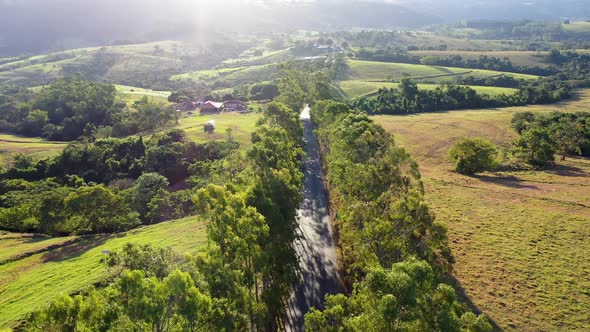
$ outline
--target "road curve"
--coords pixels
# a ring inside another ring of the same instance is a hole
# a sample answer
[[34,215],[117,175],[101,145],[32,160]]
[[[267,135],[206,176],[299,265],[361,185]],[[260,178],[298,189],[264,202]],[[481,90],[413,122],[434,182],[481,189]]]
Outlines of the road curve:
[[303,197],[298,213],[299,229],[301,238],[296,244],[296,249],[300,259],[301,282],[295,286],[287,308],[286,330],[295,332],[304,331],[304,316],[311,307],[319,309],[323,308],[323,302],[325,295],[339,293],[341,289],[338,279],[336,244],[333,240],[326,194],[322,179],[321,166],[319,156],[318,142],[313,131],[313,125],[310,118],[310,110],[307,106],[300,115],[304,128],[304,136],[306,155],[304,162],[305,173]]

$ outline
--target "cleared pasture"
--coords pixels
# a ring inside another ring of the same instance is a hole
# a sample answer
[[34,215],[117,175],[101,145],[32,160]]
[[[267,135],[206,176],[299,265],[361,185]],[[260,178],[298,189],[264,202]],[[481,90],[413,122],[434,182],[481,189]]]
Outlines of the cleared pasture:
[[491,77],[498,76],[503,74],[509,76],[521,79],[537,79],[538,76],[502,72],[486,70],[458,68],[450,67],[432,66],[409,64],[353,60],[349,60],[350,72],[350,78],[353,80],[376,81],[398,81],[404,78],[409,78],[420,81],[426,81],[438,83],[452,80],[458,77],[465,77],[469,76],[478,77]]
[[510,127],[511,117],[519,111],[550,112],[556,110],[567,112],[586,111],[590,96],[590,90],[582,90],[573,100],[552,105],[444,112],[404,116],[374,116],[375,120],[394,135],[397,142],[407,148],[420,164],[425,183],[427,200],[437,219],[448,227],[450,244],[456,261],[453,274],[457,286],[474,306],[486,314],[497,326],[499,330],[514,331],[588,331],[590,327],[590,262],[587,258],[590,254],[590,160],[577,157],[567,158],[566,162],[556,161],[556,165],[542,171],[510,171],[487,173],[474,177],[463,176],[453,172],[447,154],[453,143],[464,137],[487,137],[501,147],[508,148],[516,135]]

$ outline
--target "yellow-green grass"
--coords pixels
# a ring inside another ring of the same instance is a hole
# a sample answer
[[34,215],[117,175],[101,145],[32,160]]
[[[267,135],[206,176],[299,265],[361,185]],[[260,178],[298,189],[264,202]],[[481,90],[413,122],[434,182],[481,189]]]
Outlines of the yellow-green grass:
[[3,249],[0,252],[0,264],[3,264],[8,261],[18,259],[19,257],[46,250],[52,247],[61,245],[75,238],[76,237],[60,237],[58,238],[39,236],[32,234],[4,233],[0,235],[0,247]]
[[[347,81],[341,81],[337,83],[341,90],[350,98],[371,94],[376,92],[382,88],[395,88],[399,86],[399,83],[383,82],[375,82],[352,80]],[[483,94],[487,94],[491,96],[495,96],[503,94],[510,95],[514,94],[517,90],[516,89],[496,87],[478,86],[469,86],[479,93]],[[432,90],[440,86],[439,84],[418,84],[419,89]]]
[[[198,143],[203,143],[209,141],[218,141],[225,140],[226,136],[226,131],[228,128],[232,129],[232,133],[235,140],[245,146],[250,144],[251,133],[254,131],[256,123],[260,117],[260,113],[239,114],[233,113],[220,113],[222,114],[200,115],[189,116],[181,118],[178,127],[186,132],[189,138]],[[215,120],[215,133],[209,134],[204,132],[204,125],[211,120]]]
[[581,33],[590,33],[590,22],[584,21],[574,21],[576,22],[572,22],[569,24],[563,24],[564,31],[565,30],[570,32]]
[[[103,250],[119,250],[127,243],[150,244],[157,247],[171,247],[176,251],[182,253],[195,253],[206,242],[206,224],[195,217],[180,220],[167,222],[151,226],[143,227],[121,234],[80,239],[80,241],[60,248],[37,254],[6,264],[0,265],[0,328],[12,327],[28,313],[34,310],[61,293],[74,293],[107,277],[107,272],[105,268],[100,262]],[[10,242],[0,238],[0,253],[9,248]]]
[[398,143],[406,147],[419,162],[425,183],[426,198],[438,220],[448,227],[450,244],[456,260],[453,275],[457,280],[457,284],[476,307],[487,315],[500,329],[508,331],[586,331],[590,329],[590,273],[590,226],[590,159],[569,157],[544,171],[508,171],[482,174],[476,177],[462,176],[452,171],[453,166],[447,159],[448,151],[454,142],[464,137],[487,137],[502,147],[507,147],[516,135],[510,127],[510,119],[516,112],[585,111],[590,100],[590,90],[579,91],[578,98],[571,101],[553,105],[433,113],[410,116],[375,116],[375,120],[393,133]]
[[170,91],[158,91],[130,86],[122,85],[115,85],[118,95],[119,101],[126,103],[127,105],[131,105],[135,102],[138,101],[144,97],[147,97],[154,100],[165,104],[169,104],[168,99],[171,93]]
[[483,77],[491,77],[498,76],[503,74],[509,76],[522,79],[537,79],[539,76],[485,70],[448,67],[395,63],[355,60],[349,60],[350,70],[350,78],[356,80],[374,81],[387,80],[400,80],[405,77],[421,80],[440,82],[452,80],[458,77],[466,76]]
[[158,91],[130,86],[122,85],[115,85],[117,92],[123,94],[128,94],[146,96],[155,97],[168,98],[172,92],[168,91]]
[[45,158],[59,153],[66,147],[68,143],[47,141],[41,138],[36,138],[24,137],[11,134],[0,133],[0,165],[4,165],[9,162],[16,154],[21,153],[33,156],[34,158],[39,159]]
[[410,51],[409,54],[422,57],[425,56],[436,56],[442,59],[448,58],[452,56],[460,56],[465,60],[476,60],[481,56],[493,57],[502,59],[505,58],[509,58],[513,65],[518,66],[529,66],[533,67],[536,66],[545,67],[551,65],[544,61],[544,57],[549,53],[547,52],[523,51]]
[[189,79],[197,82],[204,81],[221,80],[230,85],[236,85],[249,83],[253,83],[272,80],[277,77],[278,71],[275,64],[264,64],[245,67],[226,68],[198,71],[185,74],[175,75],[171,77],[172,80]]

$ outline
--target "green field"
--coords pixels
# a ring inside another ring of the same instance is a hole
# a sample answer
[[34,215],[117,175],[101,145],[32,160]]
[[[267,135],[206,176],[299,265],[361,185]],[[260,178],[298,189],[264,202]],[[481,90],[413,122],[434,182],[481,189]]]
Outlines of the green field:
[[[348,81],[341,81],[337,83],[340,89],[350,98],[371,94],[376,92],[382,88],[394,88],[398,87],[399,83],[383,82],[379,82],[357,81],[352,80]],[[495,96],[503,94],[510,95],[514,94],[517,90],[516,89],[495,87],[477,86],[470,86],[479,93],[483,94],[487,94],[491,96]],[[419,89],[431,90],[440,86],[439,84],[418,84]]]
[[[72,238],[41,240],[17,234],[0,234],[0,251],[4,257],[12,258],[20,256],[23,258],[7,263],[0,263],[0,328],[12,327],[29,312],[42,305],[59,294],[76,292],[87,286],[103,280],[107,275],[106,269],[100,262],[103,250],[115,251],[122,248],[126,243],[151,244],[157,247],[170,247],[181,253],[195,253],[206,240],[206,224],[195,217],[143,227],[121,234],[79,238],[77,242],[66,242]],[[50,244],[65,244],[59,248],[43,252],[43,247]]]
[[517,78],[524,79],[535,79],[539,76],[501,72],[486,70],[445,67],[395,63],[354,60],[349,60],[350,72],[350,78],[354,80],[375,81],[398,81],[405,77],[420,81],[426,81],[439,83],[451,80],[461,76],[488,77],[498,76],[503,74]]
[[547,52],[521,51],[410,51],[409,54],[422,57],[425,56],[436,56],[443,59],[453,56],[460,56],[465,60],[476,60],[481,56],[485,56],[503,59],[504,58],[509,58],[513,65],[518,66],[528,66],[535,67],[533,66],[545,67],[550,65],[544,61],[544,57],[549,53]]
[[190,73],[177,75],[172,76],[171,80],[188,79],[196,82],[213,81],[220,81],[224,82],[226,86],[234,86],[272,80],[278,76],[278,71],[275,64],[267,64],[263,65],[259,65],[244,67],[224,68],[198,71]]
[[457,280],[457,287],[463,290],[473,305],[486,314],[503,331],[588,331],[590,326],[590,262],[587,258],[590,252],[590,159],[569,158],[544,171],[509,171],[483,174],[476,177],[466,177],[453,172],[447,157],[448,151],[454,142],[463,137],[487,137],[499,146],[507,147],[516,135],[510,127],[510,120],[515,112],[586,111],[590,96],[590,90],[584,90],[572,101],[551,105],[432,113],[407,116],[377,116],[373,118],[394,134],[396,140],[410,151],[420,164],[425,183],[427,199],[438,220],[449,228],[449,239],[456,261],[453,275]]
[[569,24],[563,24],[564,31],[565,30],[570,32],[581,33],[590,33],[590,22],[584,21],[575,21],[577,22],[572,22]]
[[[259,113],[242,114],[237,114],[221,113],[223,114],[200,115],[185,117],[181,118],[178,127],[187,132],[189,138],[198,143],[203,143],[209,141],[216,141],[225,140],[227,128],[231,128],[235,140],[243,145],[250,145],[251,134],[255,128],[256,123],[260,117]],[[215,120],[215,132],[211,134],[205,133],[203,126],[210,120]]]
[[66,147],[68,143],[60,142],[53,142],[38,138],[23,137],[21,136],[10,134],[0,133],[0,165],[4,165],[12,160],[15,154],[22,153],[33,156],[36,159],[40,159],[55,155],[62,151]]
[[172,92],[168,91],[158,91],[136,87],[123,85],[115,85],[117,92],[118,98],[123,102],[130,105],[144,97],[147,97],[162,103],[168,104],[168,98]]

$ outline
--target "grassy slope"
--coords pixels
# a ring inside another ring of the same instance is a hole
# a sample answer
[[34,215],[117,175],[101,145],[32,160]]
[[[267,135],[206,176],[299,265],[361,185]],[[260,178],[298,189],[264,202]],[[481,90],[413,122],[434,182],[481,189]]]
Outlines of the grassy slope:
[[[384,82],[372,82],[348,80],[350,81],[342,81],[337,83],[340,88],[348,97],[352,98],[373,93],[382,88],[394,88],[398,86],[398,83]],[[479,93],[486,94],[493,96],[504,94],[509,95],[513,94],[517,91],[516,89],[496,87],[474,86],[470,86]],[[441,85],[435,84],[418,84],[419,88],[427,90],[434,89]]]
[[494,57],[502,59],[506,57],[510,59],[513,64],[517,66],[534,66],[545,67],[550,65],[543,61],[543,57],[548,53],[546,52],[520,51],[411,51],[410,54],[417,56],[437,56],[441,58],[446,58],[458,55],[467,60],[475,60],[482,56]]
[[[83,48],[38,55],[25,59],[10,61],[0,64],[0,83],[9,83],[33,86],[44,84],[63,76],[62,68],[67,65],[72,66],[86,66],[96,53],[103,52],[117,56],[114,66],[100,76],[103,80],[115,82],[124,82],[128,78],[152,72],[154,67],[162,70],[176,68],[178,64],[178,59],[185,54],[189,54],[194,51],[191,47],[180,42],[170,41],[161,41],[152,43]],[[159,47],[163,53],[158,56],[154,55],[155,46]]]
[[9,134],[0,133],[0,165],[3,165],[7,163],[18,153],[24,153],[32,156],[37,159],[45,158],[57,154],[67,146],[67,143],[59,142],[52,142],[39,138],[32,138]]
[[376,120],[395,135],[397,141],[407,148],[420,163],[425,182],[428,202],[440,221],[448,226],[450,243],[456,259],[454,275],[470,300],[502,329],[509,331],[523,331],[590,330],[590,262],[587,258],[590,254],[590,159],[570,158],[545,171],[534,171],[487,173],[477,177],[467,177],[454,173],[447,159],[448,150],[455,141],[463,137],[487,137],[500,146],[508,146],[516,134],[509,128],[512,114],[523,111],[548,112],[555,110],[568,111],[585,111],[590,100],[590,90],[581,91],[578,99],[555,105],[519,107],[499,109],[422,114],[413,116],[376,116]]
[[185,79],[189,79],[197,82],[202,81],[207,81],[220,80],[226,83],[226,85],[234,86],[242,84],[253,83],[272,80],[276,78],[278,74],[275,64],[266,64],[264,65],[257,65],[245,67],[224,68],[218,69],[206,70],[172,76],[171,80]]
[[581,33],[589,33],[590,31],[590,22],[582,21],[576,21],[578,22],[573,22],[570,24],[563,24],[564,31],[565,30],[570,32]]
[[368,81],[391,80],[399,80],[406,76],[410,78],[439,82],[443,82],[459,76],[492,77],[504,74],[518,78],[527,79],[534,79],[538,76],[500,72],[496,71],[472,69],[432,66],[408,64],[380,62],[353,60],[349,60],[351,79]]
[[[55,250],[36,254],[10,263],[0,265],[0,328],[12,326],[16,321],[35,308],[40,306],[58,294],[75,292],[101,280],[107,275],[106,270],[100,262],[103,249],[116,250],[121,248],[127,243],[151,244],[158,247],[171,247],[179,252],[195,253],[206,240],[205,224],[193,217],[176,221],[172,221],[140,228],[121,234],[83,239],[79,242],[67,245]],[[22,239],[20,245],[22,249],[20,253],[13,251],[14,240],[8,240],[5,236],[0,238],[0,253],[9,250],[15,255],[24,253],[31,248],[25,244],[28,240]]]

